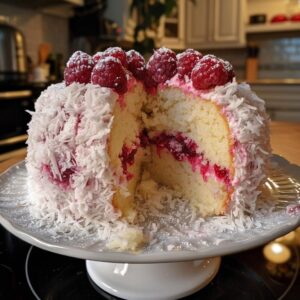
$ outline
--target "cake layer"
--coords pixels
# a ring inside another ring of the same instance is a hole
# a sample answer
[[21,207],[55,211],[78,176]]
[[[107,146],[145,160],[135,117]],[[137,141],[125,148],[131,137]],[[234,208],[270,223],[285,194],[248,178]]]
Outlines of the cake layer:
[[[201,145],[201,150],[207,159],[217,164],[223,168],[229,168],[232,176],[233,174],[231,150],[232,142],[226,118],[223,115],[220,108],[213,102],[191,94],[187,94],[178,88],[163,87],[158,93],[158,97],[149,103],[144,114],[144,120],[147,129],[151,132],[181,132],[195,141],[197,145]],[[147,111],[152,111],[148,115]]]
[[232,183],[230,178],[229,169],[223,168],[207,159],[201,150],[201,146],[198,145],[190,138],[181,133],[169,133],[163,132],[148,138],[151,145],[151,161],[148,163],[147,167],[155,180],[160,183],[168,186],[178,191],[187,199],[189,199],[194,207],[198,208],[202,216],[224,214],[231,194],[233,190]]
[[129,91],[122,97],[121,101],[116,102],[113,113],[114,117],[112,127],[109,138],[108,147],[108,152],[113,173],[117,176],[118,182],[116,188],[116,192],[113,199],[113,203],[116,208],[120,210],[123,216],[132,221],[135,215],[134,210],[134,199],[135,189],[140,177],[141,169],[141,164],[144,154],[144,149],[140,145],[139,135],[143,127],[141,116],[141,109],[146,97],[142,84],[138,82],[134,81]]
[[266,168],[271,151],[270,147],[268,123],[268,118],[265,111],[264,101],[251,91],[250,85],[244,84],[238,84],[235,80],[223,86],[218,86],[210,90],[199,90],[194,87],[191,81],[184,82],[176,75],[162,86],[163,89],[179,90],[187,97],[191,97],[197,99],[204,99],[219,108],[219,110],[228,128],[228,140],[230,144],[230,149],[229,154],[232,158],[231,172],[232,184],[234,188],[228,204],[228,210],[235,218],[239,219],[241,225],[244,221],[245,215],[254,213],[257,196],[259,193],[259,185],[265,176]]
[[198,208],[202,215],[217,215],[224,214],[233,189],[231,182],[234,175],[233,159],[231,151],[232,147],[232,141],[227,121],[219,107],[213,102],[191,94],[186,94],[178,88],[161,87],[158,93],[158,97],[147,106],[144,115],[144,119],[149,135],[152,146],[152,161],[148,164],[151,175],[160,183],[171,187],[181,192],[185,198],[189,199],[193,205]]
[[225,183],[220,180],[216,180],[213,176],[203,177],[201,173],[193,169],[190,163],[186,160],[180,161],[176,160],[170,151],[161,151],[159,154],[153,147],[151,163],[149,163],[148,168],[154,180],[162,184],[170,187],[181,193],[184,198],[190,200],[192,206],[198,209],[202,216],[216,215],[225,214],[226,206],[230,196],[230,194]]
[[206,158],[200,147],[192,139],[179,132],[175,133],[171,133],[161,132],[163,133],[155,134],[152,138],[148,138],[150,144],[156,146],[152,148],[152,152],[156,153],[160,157],[162,152],[167,151],[171,154],[176,161],[181,162],[188,162],[192,168],[193,172],[198,172],[202,177],[205,182],[211,177],[216,180],[221,182],[226,185],[228,191],[232,190],[232,186],[231,182],[229,169],[223,168],[217,164],[215,164]]

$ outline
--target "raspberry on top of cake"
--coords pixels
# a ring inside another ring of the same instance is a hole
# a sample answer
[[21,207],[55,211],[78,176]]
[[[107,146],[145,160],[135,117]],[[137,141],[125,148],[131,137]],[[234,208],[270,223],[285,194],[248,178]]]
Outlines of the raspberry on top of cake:
[[118,47],[113,47],[92,56],[77,50],[70,58],[65,69],[63,83],[52,85],[42,93],[36,103],[29,129],[27,164],[31,197],[32,213],[37,217],[54,220],[68,224],[78,222],[83,226],[103,226],[107,229],[117,225],[126,232],[127,242],[122,246],[114,244],[114,248],[135,249],[144,241],[141,229],[134,227],[136,211],[135,192],[142,178],[142,173],[145,169],[158,184],[165,185],[181,194],[202,217],[229,214],[243,223],[243,216],[253,213],[260,184],[265,175],[265,168],[270,151],[269,144],[268,119],[265,113],[264,102],[253,93],[248,85],[237,83],[232,65],[227,61],[212,55],[205,55],[191,48],[178,54],[167,48],[156,49],[148,62],[135,50],[125,51]]

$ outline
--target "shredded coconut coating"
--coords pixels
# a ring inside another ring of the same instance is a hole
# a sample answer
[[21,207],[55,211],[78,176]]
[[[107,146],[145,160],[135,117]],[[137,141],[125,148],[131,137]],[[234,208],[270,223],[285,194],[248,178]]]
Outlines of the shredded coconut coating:
[[[110,89],[89,84],[85,85],[74,83],[68,86],[62,83],[51,86],[41,94],[36,103],[28,131],[28,155],[26,161],[29,177],[28,183],[33,216],[61,223],[70,223],[79,222],[84,227],[88,227],[91,222],[97,221],[105,227],[106,223],[116,221],[120,215],[114,208],[112,204],[112,197],[114,193],[114,178],[110,169],[107,151],[107,140],[111,129],[113,118],[113,108],[118,96]],[[69,182],[62,187],[52,183],[50,176],[61,182],[64,178],[64,172],[73,168],[74,171],[70,174]],[[42,166],[50,166],[52,176],[43,171]]]
[[174,76],[171,80],[167,81],[161,88],[168,87],[168,86],[181,88],[185,92],[212,101],[219,105],[228,122],[234,144],[232,150],[235,171],[232,183],[234,188],[229,210],[237,226],[241,228],[248,227],[251,222],[251,215],[254,211],[257,197],[260,193],[258,187],[265,177],[265,172],[271,152],[269,136],[268,118],[265,111],[265,102],[256,95],[247,83],[238,84],[235,80],[222,86],[218,86],[209,91],[197,90],[193,87],[191,81],[185,82],[179,80],[178,76]]
[[[132,242],[128,246],[129,237],[142,237],[143,218],[147,219],[148,210],[142,205],[138,209],[137,225],[131,225],[120,219],[120,213],[113,208],[112,199],[117,183],[111,170],[107,150],[107,144],[113,121],[113,108],[119,96],[110,89],[90,84],[85,85],[76,83],[66,86],[62,83],[51,86],[41,94],[36,103],[28,131],[28,153],[26,161],[29,177],[30,209],[33,217],[41,220],[41,224],[59,224],[55,232],[70,233],[79,228],[83,231],[83,235],[97,232],[99,238],[108,241],[107,247],[118,248],[122,251],[132,247]],[[255,95],[247,84],[239,84],[235,81],[208,91],[201,91],[194,89],[190,80],[184,82],[176,76],[158,87],[177,87],[185,92],[217,103],[228,122],[233,141],[232,154],[234,158],[234,176],[232,183],[234,187],[229,216],[213,218],[215,226],[223,227],[227,224],[242,230],[250,227],[253,222],[251,215],[255,210],[256,199],[259,194],[258,187],[265,175],[265,168],[270,154],[268,122],[263,101]],[[144,231],[154,238],[158,228],[149,229],[144,223]],[[152,197],[147,205],[151,213],[155,207]],[[149,184],[150,194],[158,190],[158,186]],[[137,201],[142,196],[138,192]],[[49,165],[52,173],[47,172]],[[204,220],[200,218],[199,222],[203,224]],[[115,245],[116,236],[119,242]],[[169,198],[176,197],[170,194]]]

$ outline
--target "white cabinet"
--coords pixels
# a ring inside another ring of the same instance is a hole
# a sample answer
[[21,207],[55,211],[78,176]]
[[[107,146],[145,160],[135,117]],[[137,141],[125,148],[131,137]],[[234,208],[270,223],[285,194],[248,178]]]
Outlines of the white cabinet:
[[174,10],[174,14],[169,17],[164,18],[162,23],[161,44],[168,47],[176,49],[183,49],[189,47],[204,49],[207,48],[221,48],[240,47],[245,46],[245,23],[244,25],[245,16],[246,0],[178,0],[176,9]]
[[209,40],[211,28],[210,23],[212,23],[210,19],[210,4],[211,0],[198,0],[194,2],[189,0],[184,2],[186,2],[185,25],[186,39],[186,43],[191,47],[196,47],[200,45],[205,44]]
[[159,32],[159,37],[160,35],[159,42],[161,44],[156,46],[165,46],[169,48],[176,49],[181,49],[185,48],[186,44],[186,32],[185,28],[186,26],[185,22],[186,18],[186,9],[187,9],[185,0],[177,0],[177,5],[173,10],[170,16],[161,18],[162,20]]
[[214,0],[214,31],[213,42],[240,44],[239,43],[244,44],[245,35],[244,20],[244,15],[245,5],[244,1],[238,0]]

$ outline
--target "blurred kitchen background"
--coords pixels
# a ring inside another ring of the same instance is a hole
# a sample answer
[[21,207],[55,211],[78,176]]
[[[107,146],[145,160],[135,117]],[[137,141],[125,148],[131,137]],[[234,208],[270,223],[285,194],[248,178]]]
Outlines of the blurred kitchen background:
[[148,58],[154,47],[165,46],[178,51],[191,47],[200,50],[203,54],[211,53],[231,61],[235,69],[238,81],[246,81],[252,84],[253,89],[266,101],[268,111],[272,120],[300,122],[300,0],[151,0],[0,0],[0,154],[25,146],[27,124],[31,116],[24,110],[33,110],[34,101],[42,90],[50,84],[62,80],[64,65],[73,51],[78,49],[91,54],[111,46],[120,46],[125,49],[136,48]]

